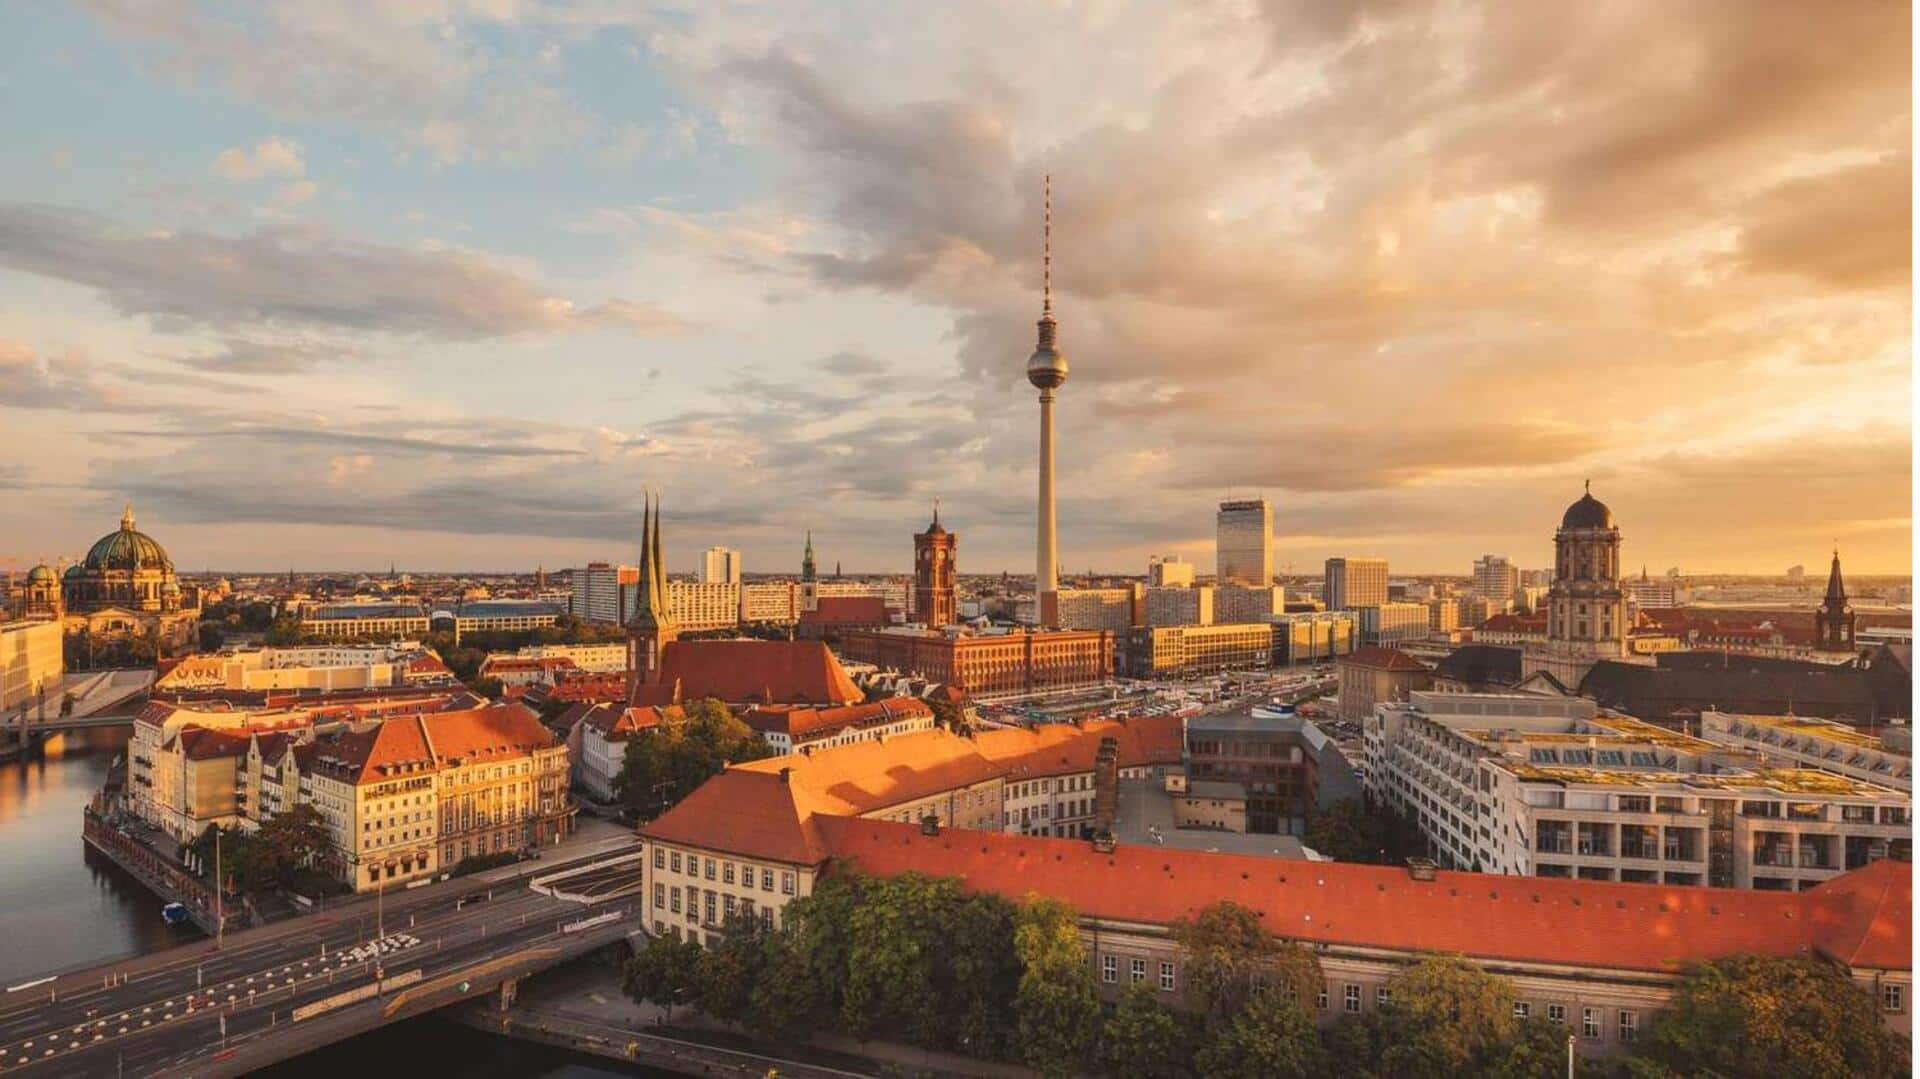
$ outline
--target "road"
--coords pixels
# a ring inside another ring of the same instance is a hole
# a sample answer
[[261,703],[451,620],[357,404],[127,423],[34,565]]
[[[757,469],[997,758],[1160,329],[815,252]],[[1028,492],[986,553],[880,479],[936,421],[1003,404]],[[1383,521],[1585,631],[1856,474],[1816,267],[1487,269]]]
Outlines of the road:
[[[587,874],[600,892],[622,897],[592,905],[536,893],[519,874],[496,879],[464,878],[354,904],[269,927],[230,935],[217,950],[210,942],[119,964],[10,987],[0,998],[0,1074],[31,1076],[151,1075],[203,1064],[211,1070],[243,1043],[281,1038],[303,1051],[332,1039],[308,1037],[317,1027],[287,1031],[294,1009],[362,987],[382,978],[388,1019],[408,998],[498,976],[516,957],[540,960],[586,939],[562,927],[613,910],[623,915],[595,928],[596,940],[626,921],[633,889],[611,886],[605,869]],[[533,869],[541,876],[606,858],[598,853]],[[394,947],[380,956],[363,947],[384,935]],[[367,1028],[382,1021],[369,1013]]]

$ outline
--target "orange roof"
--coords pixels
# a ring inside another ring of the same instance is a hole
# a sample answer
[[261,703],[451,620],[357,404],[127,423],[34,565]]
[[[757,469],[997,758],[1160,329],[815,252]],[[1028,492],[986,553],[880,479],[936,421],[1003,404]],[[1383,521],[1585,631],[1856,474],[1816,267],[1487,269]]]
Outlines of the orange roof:
[[1831,941],[1867,940],[1850,956],[1863,965],[1902,970],[1911,968],[1910,877],[1903,865],[1871,866],[1803,894],[1501,876],[1440,871],[1431,882],[1414,881],[1405,868],[1317,862],[1128,845],[1103,854],[1084,841],[947,829],[929,838],[915,824],[822,816],[815,825],[832,858],[878,876],[910,871],[961,878],[972,889],[1018,898],[1037,888],[1068,903],[1084,915],[1117,921],[1164,925],[1190,916],[1213,901],[1230,900],[1257,911],[1265,927],[1283,939],[1414,952],[1454,952],[1481,959],[1671,972],[1686,962],[1737,953],[1790,956],[1828,950]]
[[655,727],[668,720],[684,718],[684,710],[678,705],[625,707],[608,704],[595,705],[582,721],[600,733],[603,740],[614,742],[625,741],[630,735]]
[[827,857],[808,798],[776,770],[765,771],[736,766],[707,781],[663,815],[638,830],[647,839],[799,865],[817,865]]
[[1391,671],[1422,672],[1430,670],[1427,665],[1396,649],[1377,647],[1366,647],[1339,658],[1338,663]]
[[178,733],[178,744],[181,752],[186,759],[194,761],[244,756],[251,739],[251,731],[195,727],[189,726]]
[[1912,948],[1911,865],[1890,859],[1883,859],[1824,882],[1805,895],[1814,897],[1812,918],[1815,946],[1824,954],[1853,968],[1911,970]]
[[537,714],[522,705],[509,704],[458,712],[430,714],[420,718],[436,757],[451,764],[517,757],[557,744],[553,732],[540,723]]
[[[860,702],[864,697],[823,642],[739,640],[670,641],[663,650],[659,682],[641,689],[666,689],[677,686],[678,699],[716,698],[730,704],[766,703],[777,704],[843,705]],[[654,694],[637,694],[633,703],[661,703]]]
[[836,708],[818,708],[773,705],[748,709],[740,719],[762,733],[783,733],[796,740],[824,737],[845,728],[867,724],[892,722],[911,717],[933,718],[931,708],[916,697],[897,697]]
[[812,796],[805,809],[824,813],[858,815],[983,782],[1002,774],[1004,767],[982,755],[972,740],[942,729],[911,732],[881,741],[855,742],[805,754],[762,759],[738,765],[707,783],[711,785],[736,773],[753,772],[776,774],[784,768],[791,772],[791,785]]
[[1004,728],[979,732],[974,739],[981,754],[1002,765],[1009,779],[1022,779],[1092,771],[1100,743],[1105,736],[1116,739],[1121,769],[1181,762],[1184,754],[1184,722],[1177,714],[1126,719],[1094,721],[1081,724],[1049,724],[1028,728]]
[[[695,794],[655,821],[656,838],[789,861],[798,861],[796,839],[815,817],[850,816],[874,812],[1002,777],[1020,779],[1091,770],[1102,737],[1114,737],[1119,744],[1121,768],[1178,761],[1181,756],[1181,723],[1177,716],[1045,726],[1037,729],[983,732],[972,739],[938,728],[735,765],[704,783]],[[777,798],[769,802],[764,778],[784,774]],[[773,830],[766,820],[778,810],[794,816],[790,823]],[[732,807],[740,804],[750,823],[736,828]],[[749,845],[765,834],[775,836],[764,851]]]

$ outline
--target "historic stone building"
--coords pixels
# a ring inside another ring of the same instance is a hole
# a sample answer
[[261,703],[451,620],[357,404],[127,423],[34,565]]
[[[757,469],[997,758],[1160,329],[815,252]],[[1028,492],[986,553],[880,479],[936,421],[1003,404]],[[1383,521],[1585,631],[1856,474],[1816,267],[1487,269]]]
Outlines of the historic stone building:
[[1544,644],[1528,648],[1524,658],[1525,674],[1547,673],[1568,689],[1576,688],[1597,661],[1627,657],[1628,610],[1621,580],[1620,555],[1621,534],[1609,508],[1587,491],[1567,509],[1555,537],[1555,569],[1548,595],[1547,639]]
[[67,568],[59,581],[58,608],[53,607],[44,565],[30,572],[27,599],[35,617],[61,618],[68,634],[104,638],[150,636],[157,638],[163,653],[186,647],[193,638],[197,614],[197,590],[192,597],[180,585],[170,556],[154,539],[137,530],[130,503],[123,513],[119,528],[96,541],[81,562]]
[[955,590],[957,535],[946,530],[940,525],[936,503],[932,522],[926,531],[914,536],[915,553],[913,595],[913,618],[931,628],[939,628],[956,622]]

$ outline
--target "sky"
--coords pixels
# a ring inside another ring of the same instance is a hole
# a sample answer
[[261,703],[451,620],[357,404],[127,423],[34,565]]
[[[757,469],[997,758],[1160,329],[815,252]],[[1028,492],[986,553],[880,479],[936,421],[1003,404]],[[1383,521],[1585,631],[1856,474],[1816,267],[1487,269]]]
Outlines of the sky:
[[1032,570],[1037,406],[1023,373],[1040,304],[1042,177],[1053,176],[1055,306],[1071,373],[1057,404],[1060,551],[1067,570],[1142,572],[1149,554],[1178,552],[1211,569],[1216,503],[1260,495],[1274,502],[1277,569],[1311,572],[1330,554],[1387,556],[1397,571],[1466,573],[1483,552],[1550,565],[1552,529],[1587,479],[1620,521],[1626,563],[1704,573],[1819,568],[1837,543],[1852,573],[1909,573],[1911,545],[1911,29],[1907,4],[1722,2],[1581,4],[1406,0],[763,4],[401,0],[377,5],[92,0],[0,10],[0,568],[81,555],[127,503],[183,569],[531,569],[637,557],[642,492],[662,494],[669,569],[690,571],[708,544],[741,548],[748,572],[796,571],[807,529],[825,566],[902,571],[937,498],[964,572]]

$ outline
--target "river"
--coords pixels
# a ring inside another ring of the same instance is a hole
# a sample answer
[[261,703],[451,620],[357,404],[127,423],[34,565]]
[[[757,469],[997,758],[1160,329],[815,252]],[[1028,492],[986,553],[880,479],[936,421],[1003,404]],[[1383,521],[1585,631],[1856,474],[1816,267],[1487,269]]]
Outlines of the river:
[[[197,930],[168,928],[159,916],[160,901],[133,878],[85,848],[81,838],[81,809],[103,781],[114,756],[124,750],[125,732],[98,732],[53,737],[40,758],[0,765],[0,989],[51,972],[166,948],[199,938]],[[387,1073],[397,1061],[433,1060],[439,1073],[479,1079],[592,1079],[663,1074],[484,1034],[428,1015],[308,1054],[259,1073],[272,1079]]]

